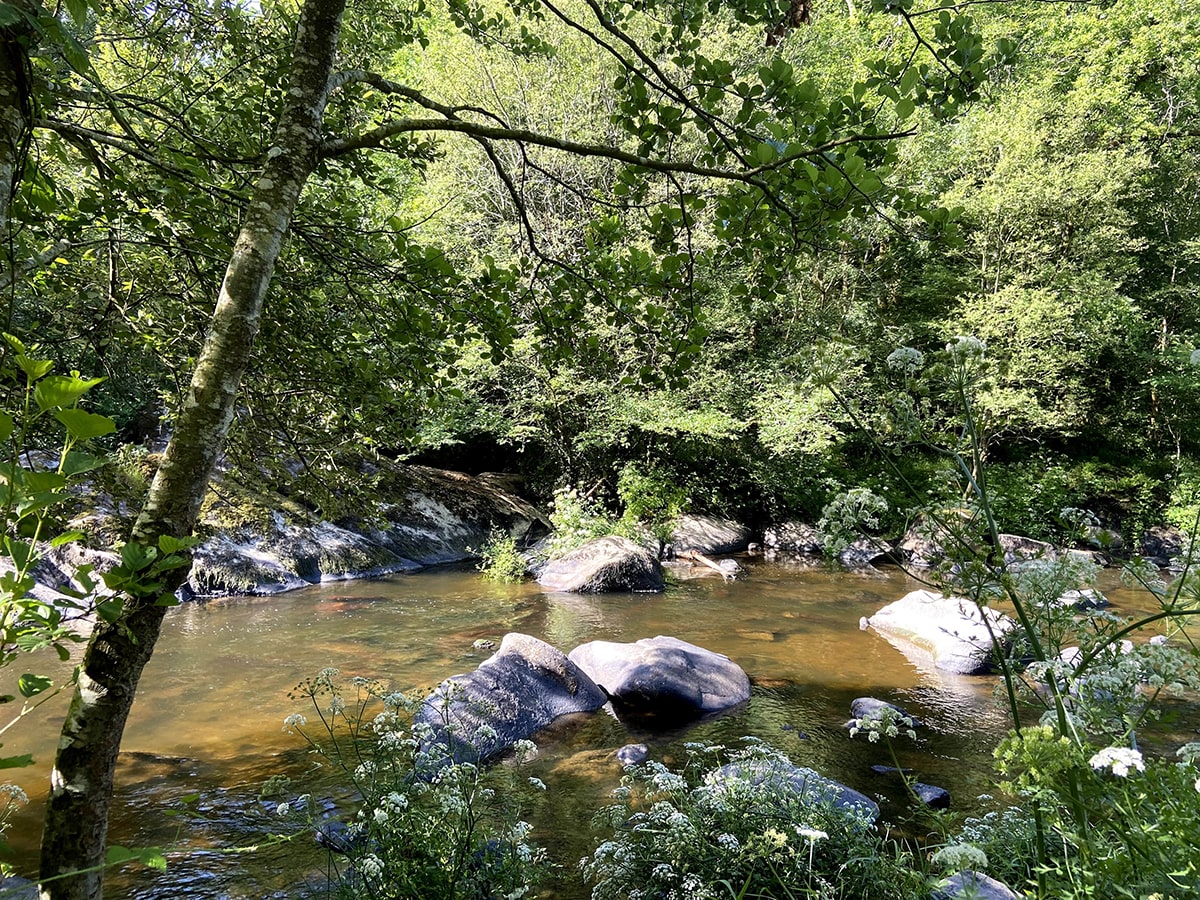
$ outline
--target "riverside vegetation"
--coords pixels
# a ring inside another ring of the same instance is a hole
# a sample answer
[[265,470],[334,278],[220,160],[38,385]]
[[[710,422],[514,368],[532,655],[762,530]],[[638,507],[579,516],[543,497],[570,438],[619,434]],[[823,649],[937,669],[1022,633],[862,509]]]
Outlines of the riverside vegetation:
[[[332,521],[372,494],[371,457],[522,474],[531,497],[554,503],[560,541],[619,528],[663,542],[680,511],[717,512],[754,524],[822,520],[830,548],[860,533],[897,535],[921,515],[948,552],[929,578],[949,592],[1014,612],[1022,640],[999,660],[1014,734],[998,751],[998,779],[1020,804],[961,827],[938,822],[932,844],[888,843],[793,809],[782,841],[735,830],[689,873],[719,895],[839,891],[833,846],[920,874],[964,860],[1044,896],[1169,896],[1195,886],[1195,754],[1163,758],[1146,737],[1172,691],[1194,698],[1195,654],[1188,626],[1198,589],[1188,539],[1175,574],[1130,566],[1160,608],[1142,624],[1059,609],[1055,592],[1090,575],[1076,560],[1013,568],[998,556],[999,531],[1141,556],[1143,536],[1162,524],[1193,534],[1200,503],[1200,310],[1198,300],[1200,13],[1177,0],[965,3],[863,2],[476,2],[176,0],[166,4],[15,0],[0,5],[0,332],[6,573],[0,579],[3,663],[18,667],[37,646],[65,653],[91,629],[85,660],[66,685],[22,672],[17,723],[54,690],[74,690],[47,821],[41,877],[52,898],[99,898],[105,859],[161,862],[161,853],[106,847],[105,821],[124,720],[180,578],[210,473],[220,464]],[[84,535],[68,522],[99,502],[103,478],[136,517],[106,572],[66,562],[59,595],[38,600],[30,574]],[[609,850],[637,870],[661,849],[649,828],[614,834]],[[666,801],[701,825],[704,778],[692,771]],[[144,457],[154,479],[123,478],[103,461]],[[512,578],[520,564],[501,534],[485,551]],[[487,838],[526,847],[508,824]],[[594,865],[597,889],[625,889]]]

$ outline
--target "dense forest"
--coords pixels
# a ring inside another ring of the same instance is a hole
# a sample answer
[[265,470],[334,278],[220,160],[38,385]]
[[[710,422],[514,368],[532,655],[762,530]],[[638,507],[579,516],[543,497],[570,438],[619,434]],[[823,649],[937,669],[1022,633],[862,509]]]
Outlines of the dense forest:
[[[970,445],[969,485],[986,482],[994,528],[1063,544],[1096,534],[1136,551],[1151,526],[1192,527],[1200,504],[1200,217],[1200,15],[1180,0],[933,2],[894,0],[701,2],[333,0],[11,3],[0,4],[1,327],[9,557],[23,577],[72,477],[107,479],[142,513],[112,588],[122,600],[102,609],[69,723],[80,752],[62,759],[51,816],[63,833],[43,854],[43,875],[85,868],[103,856],[105,802],[125,714],[155,639],[212,471],[285,493],[332,520],[375,491],[370,460],[400,460],[471,472],[517,472],[533,501],[576,487],[617,515],[632,501],[729,516],[752,525],[821,519],[848,490],[888,499],[871,516],[874,532],[900,536],[920,509],[953,507],[970,494],[950,452]],[[69,450],[47,481],[26,473],[17,457],[62,445]],[[63,896],[98,896],[99,878],[66,878]],[[59,620],[43,609],[41,643],[57,643]],[[955,381],[964,346],[972,349],[970,383]],[[22,598],[25,583],[5,576],[7,596]]]

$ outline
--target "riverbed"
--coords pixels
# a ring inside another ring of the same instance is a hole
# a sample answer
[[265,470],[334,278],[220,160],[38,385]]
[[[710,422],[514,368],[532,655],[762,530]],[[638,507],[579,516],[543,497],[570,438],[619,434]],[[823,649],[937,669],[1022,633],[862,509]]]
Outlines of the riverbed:
[[[190,603],[170,611],[132,713],[123,747],[110,838],[117,845],[170,847],[166,872],[135,869],[110,875],[108,896],[147,898],[264,898],[318,893],[326,860],[307,832],[280,844],[270,837],[284,830],[274,814],[275,801],[258,797],[265,780],[284,773],[303,783],[312,762],[301,739],[282,728],[285,716],[307,710],[288,692],[323,667],[380,679],[395,689],[429,688],[447,676],[472,669],[490,654],[475,642],[500,640],[508,631],[536,635],[566,652],[591,639],[626,641],[665,633],[727,655],[745,669],[753,683],[751,702],[728,715],[664,734],[638,730],[601,711],[542,737],[533,772],[547,782],[547,799],[533,817],[542,842],[569,871],[589,844],[588,820],[621,776],[612,753],[629,742],[646,742],[654,759],[676,761],[683,741],[733,743],[750,734],[784,750],[796,761],[873,796],[900,798],[893,779],[873,773],[870,765],[889,762],[879,746],[849,739],[844,727],[852,698],[869,695],[899,703],[926,723],[917,744],[903,748],[902,765],[914,767],[921,780],[949,788],[958,809],[970,809],[990,782],[990,750],[1007,723],[994,698],[995,678],[947,676],[908,658],[858,621],[922,584],[898,569],[836,571],[806,559],[774,561],[747,558],[745,575],[732,583],[708,576],[675,581],[664,594],[585,596],[543,593],[535,584],[496,585],[467,570],[444,569],[367,581],[332,583],[276,596]],[[6,735],[4,755],[32,752],[38,765],[9,773],[30,794],[30,805],[10,830],[14,866],[24,875],[35,869],[41,805],[63,706],[60,697]],[[554,896],[585,896],[583,889],[564,874]],[[1102,583],[1113,600],[1131,602],[1112,578]]]

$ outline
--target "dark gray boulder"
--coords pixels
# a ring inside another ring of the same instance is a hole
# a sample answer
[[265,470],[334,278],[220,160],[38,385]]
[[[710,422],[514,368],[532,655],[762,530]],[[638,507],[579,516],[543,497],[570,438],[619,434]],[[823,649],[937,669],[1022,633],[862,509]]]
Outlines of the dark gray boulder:
[[917,782],[911,785],[913,792],[922,805],[932,809],[948,809],[951,804],[951,795],[947,790],[938,786]]
[[748,700],[750,696],[750,682],[745,672],[727,657],[672,637],[658,636],[631,643],[596,641],[584,644],[571,651],[568,658],[607,692],[621,711],[682,720],[730,708]]
[[979,607],[971,601],[925,590],[917,590],[884,607],[865,621],[867,627],[878,632],[908,655],[931,661],[938,670],[954,674],[982,674],[992,669],[994,645],[993,633],[1002,644],[1015,627],[1015,621],[992,609]]
[[936,884],[931,896],[931,900],[1017,900],[1021,896],[1016,894],[1005,884],[985,874],[973,871],[964,871],[943,879]]
[[673,530],[670,542],[677,552],[691,550],[707,555],[740,552],[746,550],[753,535],[750,529],[732,520],[703,515],[684,515],[678,519]]
[[639,592],[660,592],[666,587],[662,568],[657,559],[644,548],[625,538],[614,536],[608,536],[591,540],[568,554],[548,562],[537,574],[538,583],[549,590],[576,593]]
[[483,661],[475,671],[447,678],[421,705],[413,724],[427,726],[431,731],[422,745],[435,764],[448,760],[478,762],[498,755],[517,741],[528,738],[563,715],[598,710],[608,699],[592,679],[557,649],[539,639],[519,633],[506,634],[495,654]]
[[818,803],[826,803],[841,809],[855,809],[873,822],[879,815],[878,805],[865,795],[838,782],[821,775],[811,768],[797,766],[784,759],[770,757],[727,764],[709,773],[705,780],[711,787],[731,789],[740,781],[756,786],[765,785],[790,792]]

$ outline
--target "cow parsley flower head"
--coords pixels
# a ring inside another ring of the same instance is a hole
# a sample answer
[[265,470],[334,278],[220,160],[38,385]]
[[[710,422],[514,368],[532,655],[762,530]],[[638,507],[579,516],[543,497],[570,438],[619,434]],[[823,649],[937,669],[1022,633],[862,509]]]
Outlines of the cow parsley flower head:
[[914,348],[905,346],[893,350],[886,358],[886,363],[889,369],[906,374],[914,374],[920,370],[924,364],[924,354]]
[[1127,777],[1131,768],[1141,772],[1145,772],[1145,765],[1141,753],[1135,749],[1122,747],[1109,747],[1101,750],[1091,757],[1089,761],[1090,766],[1097,771],[1111,770],[1114,775],[1122,778]]
[[797,827],[796,830],[800,836],[812,842],[814,842],[828,838],[828,833],[824,831],[805,827],[806,828]]
[[988,859],[986,853],[980,848],[970,844],[956,844],[940,848],[931,858],[931,862],[942,871],[953,872],[960,872],[969,870],[982,871],[988,867]]
[[986,344],[977,337],[960,335],[955,337],[945,346],[955,363],[965,363],[970,361],[982,359],[986,350]]

